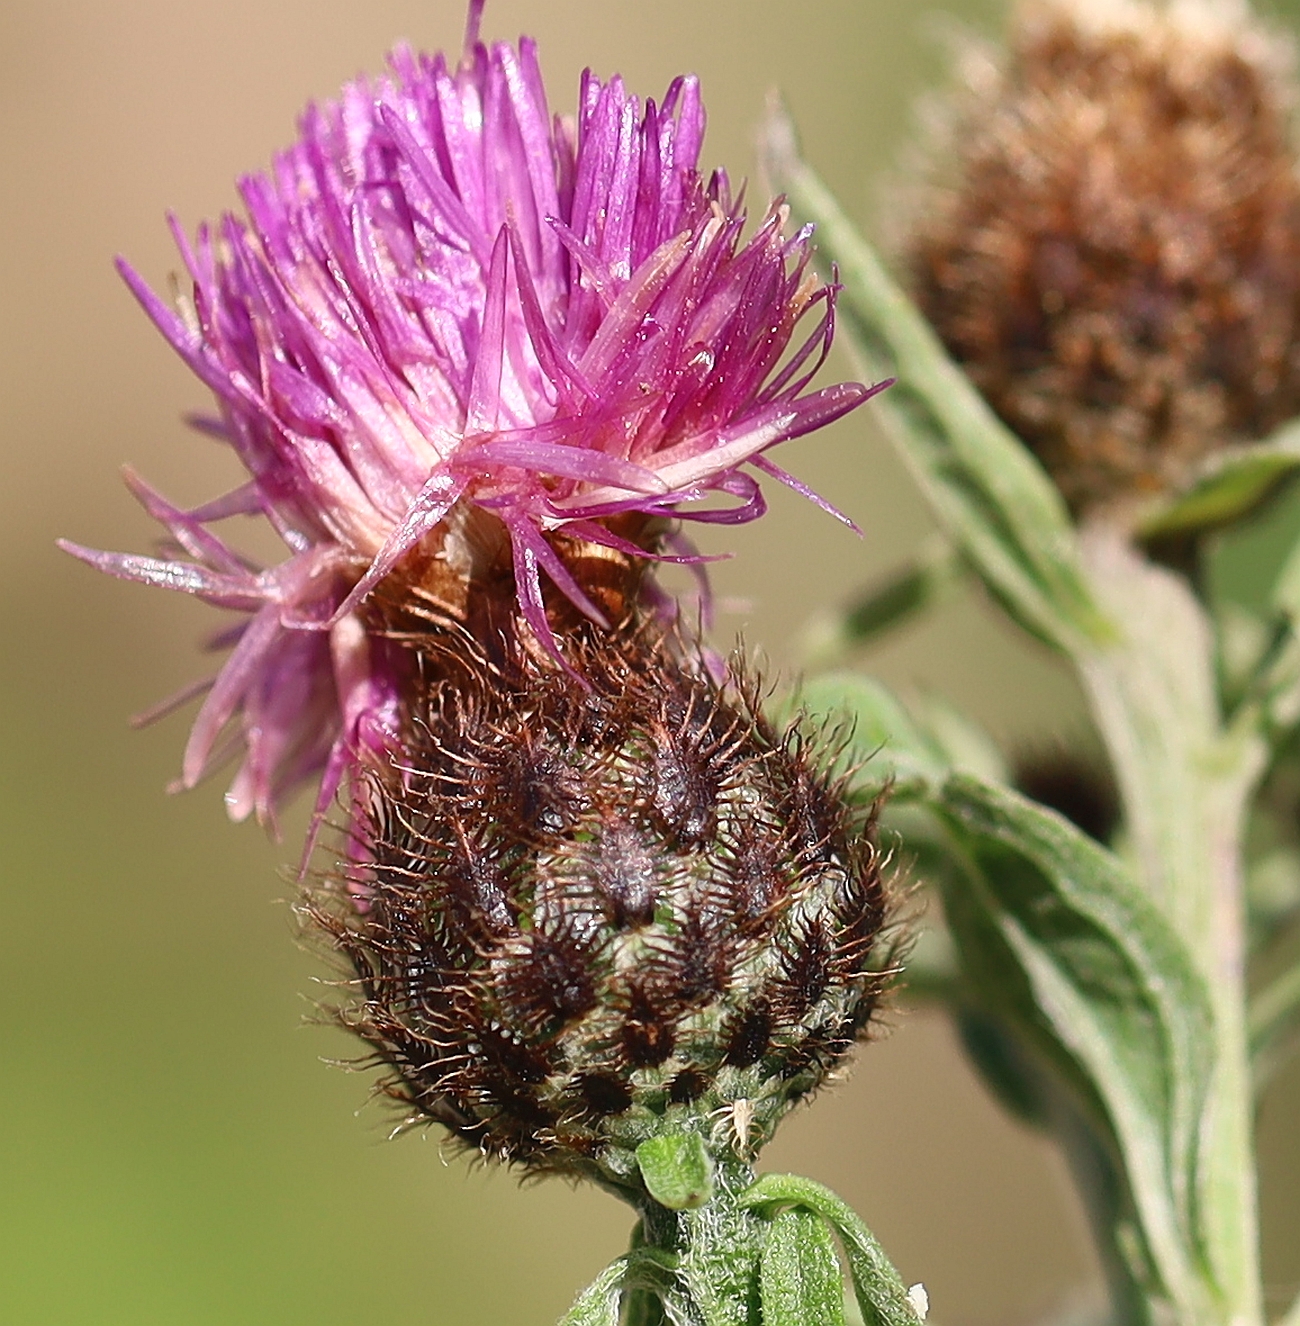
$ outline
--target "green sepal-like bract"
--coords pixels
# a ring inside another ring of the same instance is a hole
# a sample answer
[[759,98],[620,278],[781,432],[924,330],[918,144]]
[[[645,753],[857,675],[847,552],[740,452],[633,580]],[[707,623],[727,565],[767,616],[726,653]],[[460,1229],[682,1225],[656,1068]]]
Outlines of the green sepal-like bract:
[[647,1190],[653,1199],[670,1210],[690,1210],[706,1205],[713,1193],[714,1164],[697,1132],[685,1132],[653,1136],[636,1147],[636,1159]]

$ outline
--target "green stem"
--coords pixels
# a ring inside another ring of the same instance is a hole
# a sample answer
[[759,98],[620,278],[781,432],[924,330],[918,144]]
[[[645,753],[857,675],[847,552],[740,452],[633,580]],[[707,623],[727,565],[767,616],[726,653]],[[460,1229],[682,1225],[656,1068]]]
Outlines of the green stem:
[[647,1289],[629,1290],[625,1298],[621,1326],[668,1326],[668,1321],[662,1301],[657,1295]]
[[716,1158],[709,1201],[693,1209],[675,1210],[662,1205],[643,1190],[610,1189],[633,1205],[641,1217],[629,1256],[650,1258],[655,1266],[672,1266],[673,1277],[667,1293],[661,1284],[627,1294],[626,1326],[655,1326],[665,1318],[658,1303],[671,1300],[668,1316],[708,1326],[759,1326],[759,1267],[766,1233],[763,1220],[739,1204],[738,1197],[753,1184],[752,1166],[728,1157]]
[[689,1293],[699,1307],[704,1326],[748,1326],[759,1321],[758,1296],[758,1270],[765,1232],[759,1219],[738,1204],[737,1198],[753,1184],[753,1169],[743,1162],[725,1161],[716,1167],[713,1197],[702,1207],[677,1213],[680,1267]]
[[1201,1170],[1195,1194],[1206,1235],[1205,1253],[1224,1302],[1224,1320],[1232,1326],[1254,1326],[1262,1321],[1253,1127],[1253,1094],[1246,1027],[1244,887],[1240,851],[1246,806],[1266,762],[1267,748],[1256,727],[1245,719],[1224,730],[1213,683],[1212,642],[1200,607],[1182,581],[1140,559],[1111,531],[1093,530],[1084,540],[1086,563],[1099,598],[1125,632],[1120,644],[1081,656],[1078,670],[1120,786],[1135,868],[1188,947],[1207,984],[1214,1012],[1216,1061],[1200,1151]]

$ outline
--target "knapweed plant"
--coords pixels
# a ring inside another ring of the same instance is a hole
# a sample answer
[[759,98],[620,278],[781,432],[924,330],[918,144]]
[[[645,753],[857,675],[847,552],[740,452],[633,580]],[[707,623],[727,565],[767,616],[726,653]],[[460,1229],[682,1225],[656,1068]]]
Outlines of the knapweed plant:
[[[750,224],[723,173],[699,171],[705,117],[694,79],[677,79],[659,104],[586,74],[573,116],[551,119],[533,45],[482,45],[476,1],[459,63],[397,49],[389,73],[306,111],[297,143],[240,186],[245,214],[176,238],[189,279],[173,305],[122,266],[144,309],[218,402],[200,427],[231,446],[249,474],[237,490],[189,511],[129,480],[168,536],[159,557],[68,549],[110,575],[185,591],[233,614],[183,758],[182,785],[231,760],[230,814],[269,820],[294,788],[317,787],[300,913],[339,966],[333,1015],[364,1042],[402,1124],[436,1126],[488,1160],[595,1182],[634,1207],[632,1246],[576,1300],[570,1326],[832,1326],[915,1326],[928,1312],[851,1211],[819,1184],[752,1168],[783,1115],[818,1088],[868,1031],[902,954],[891,854],[940,896],[953,957],[919,963],[915,988],[950,1002],[976,1060],[1003,1100],[1060,1138],[1092,1210],[1118,1322],[1263,1323],[1251,1139],[1254,1090],[1281,1060],[1300,1010],[1300,967],[1288,967],[1248,1002],[1248,963],[1300,913],[1294,726],[1300,716],[1300,554],[1255,617],[1216,594],[1215,548],[1300,466],[1285,420],[1300,406],[1300,207],[1278,47],[1239,14],[1203,9],[1030,10],[966,104],[945,180],[924,192],[901,256],[931,327],[804,164],[779,113],[765,131],[766,164],[782,197]],[[997,750],[954,714],[902,704],[861,674],[829,673],[772,706],[739,657],[722,660],[700,638],[708,590],[684,607],[655,578],[661,563],[705,570],[684,529],[763,515],[762,477],[811,493],[770,458],[771,448],[848,413],[896,377],[877,407],[934,506],[943,542],[837,620],[828,647],[844,650],[897,623],[959,577],[976,578],[1014,621],[1077,668],[1109,759],[1119,813],[1081,827],[1016,790]],[[234,515],[263,516],[285,544],[282,562],[257,566],[219,532]],[[839,307],[868,385],[815,386]]]

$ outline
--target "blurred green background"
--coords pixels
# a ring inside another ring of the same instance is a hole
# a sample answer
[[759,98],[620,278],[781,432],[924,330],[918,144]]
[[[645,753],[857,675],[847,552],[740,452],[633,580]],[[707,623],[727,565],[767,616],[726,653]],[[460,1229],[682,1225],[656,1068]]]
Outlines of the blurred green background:
[[[434,1135],[386,1141],[387,1113],[367,1103],[368,1081],[320,1062],[352,1051],[337,1033],[305,1024],[320,963],[296,947],[286,899],[301,814],[278,845],[224,820],[219,785],[167,800],[185,720],[131,733],[124,721],[204,668],[193,647],[209,615],[190,603],[101,579],[53,550],[59,533],[99,547],[147,550],[154,535],[115,477],[127,459],[175,499],[197,502],[231,481],[228,457],[183,429],[178,416],[206,401],[113,275],[111,257],[124,252],[158,286],[175,265],[162,214],[173,207],[189,226],[233,203],[231,181],[289,139],[301,104],[380,64],[393,39],[457,50],[464,20],[460,0],[229,0],[220,6],[159,0],[9,0],[0,10],[2,436],[7,471],[0,493],[0,880],[0,1321],[26,1326],[352,1323],[549,1323],[626,1240],[630,1217],[609,1198],[554,1183],[520,1188],[512,1176],[444,1162]],[[1078,1210],[1050,1146],[1002,1119],[963,1067],[942,1019],[910,1010],[904,993],[881,1041],[862,1050],[852,1079],[791,1119],[763,1162],[830,1182],[868,1219],[909,1280],[924,1280],[942,1326],[1029,1322],[1095,1300],[1095,1269]],[[654,96],[683,68],[700,73],[712,116],[706,159],[753,174],[752,133],[770,86],[785,91],[813,160],[862,219],[879,218],[922,91],[940,78],[950,17],[994,33],[1002,10],[991,0],[954,2],[944,18],[905,0],[661,0],[653,5],[590,0],[490,0],[486,33],[538,36],[554,108],[568,110],[585,63]],[[832,604],[915,546],[928,529],[923,509],[864,414],[789,448],[782,459],[865,527],[861,542],[807,504],[777,492],[769,519],[734,538],[740,556],[717,572],[724,640],[739,630],[779,668],[792,660],[789,640],[818,605]],[[1022,645],[976,601],[960,601],[869,659],[895,685],[943,690],[1013,744],[1075,741],[1083,727],[1076,693],[1052,661]],[[1279,1304],[1300,1278],[1300,1073],[1290,1072],[1263,1108],[1268,1277]]]

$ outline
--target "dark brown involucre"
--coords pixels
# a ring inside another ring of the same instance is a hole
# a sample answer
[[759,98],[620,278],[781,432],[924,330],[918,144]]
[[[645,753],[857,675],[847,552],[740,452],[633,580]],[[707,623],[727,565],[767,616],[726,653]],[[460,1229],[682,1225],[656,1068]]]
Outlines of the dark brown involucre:
[[533,1170],[587,1170],[608,1181],[634,1180],[631,1151],[672,1113],[714,1117],[720,1139],[746,1157],[794,1100],[816,1087],[864,1032],[884,984],[886,900],[870,811],[853,809],[826,761],[798,731],[776,732],[745,685],[717,685],[677,643],[644,628],[588,635],[572,653],[581,680],[527,654],[490,664],[467,639],[448,635],[433,648],[402,767],[373,773],[370,786],[372,860],[352,878],[317,885],[309,909],[352,963],[358,998],[340,1014],[392,1070],[383,1087],[407,1106],[410,1121],[435,1120],[486,1155],[516,1161]]
[[1259,437],[1300,410],[1300,192],[1290,134],[1291,96],[1279,47],[1257,28],[1192,6],[1100,5],[1088,10],[1056,2],[1026,6],[1014,25],[1004,68],[983,73],[951,131],[949,182],[926,193],[905,245],[918,300],[949,347],[1006,422],[1036,450],[1076,510],[1123,493],[1153,492],[1175,484],[1215,445]]

